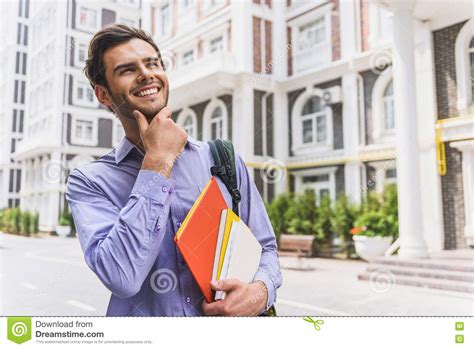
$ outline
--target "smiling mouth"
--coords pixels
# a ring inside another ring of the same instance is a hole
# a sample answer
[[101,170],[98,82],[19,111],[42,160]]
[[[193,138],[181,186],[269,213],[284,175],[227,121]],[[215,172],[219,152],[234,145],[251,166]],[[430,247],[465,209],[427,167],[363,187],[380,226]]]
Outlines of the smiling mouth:
[[136,97],[145,98],[155,98],[161,89],[162,88],[156,87],[152,87],[144,89],[138,91],[132,94]]

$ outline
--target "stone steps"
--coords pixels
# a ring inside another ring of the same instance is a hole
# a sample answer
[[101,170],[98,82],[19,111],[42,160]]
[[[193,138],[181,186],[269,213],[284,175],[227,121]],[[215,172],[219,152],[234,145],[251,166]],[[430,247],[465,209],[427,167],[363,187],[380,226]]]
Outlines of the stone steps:
[[474,296],[474,260],[471,256],[471,253],[457,254],[451,252],[448,254],[439,254],[427,259],[406,259],[395,256],[383,257],[377,259],[369,263],[365,271],[358,275],[358,279],[368,281],[381,283],[385,282],[411,286],[422,287],[466,293],[470,294]]

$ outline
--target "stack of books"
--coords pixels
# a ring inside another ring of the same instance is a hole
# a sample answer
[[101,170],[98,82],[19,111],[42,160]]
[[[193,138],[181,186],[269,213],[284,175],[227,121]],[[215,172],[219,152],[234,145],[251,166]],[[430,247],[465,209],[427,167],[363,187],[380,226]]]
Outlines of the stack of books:
[[235,278],[247,283],[252,282],[259,265],[262,249],[261,245],[244,222],[227,206],[216,178],[211,178],[192,207],[175,236],[174,240],[187,265],[208,303],[225,298],[225,293],[221,291],[214,292],[210,286],[211,280],[218,280],[230,278]]

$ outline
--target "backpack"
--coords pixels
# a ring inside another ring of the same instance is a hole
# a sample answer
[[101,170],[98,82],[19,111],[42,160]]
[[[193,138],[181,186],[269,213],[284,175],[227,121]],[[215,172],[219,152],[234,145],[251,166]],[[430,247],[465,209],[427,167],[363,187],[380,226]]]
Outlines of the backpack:
[[[235,154],[233,144],[229,141],[218,139],[208,141],[215,165],[210,168],[212,175],[218,177],[224,183],[232,198],[232,211],[239,217],[239,210],[238,205],[241,200],[241,194],[237,186],[237,173],[235,165]],[[259,316],[276,316],[276,311],[273,305],[266,311]]]

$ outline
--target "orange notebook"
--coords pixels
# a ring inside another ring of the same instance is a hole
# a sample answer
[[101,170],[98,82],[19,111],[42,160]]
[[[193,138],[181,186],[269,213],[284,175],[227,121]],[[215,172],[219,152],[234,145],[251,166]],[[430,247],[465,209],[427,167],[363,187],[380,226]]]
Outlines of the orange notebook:
[[211,280],[221,214],[222,210],[227,209],[227,205],[223,197],[215,176],[211,178],[190,210],[174,238],[176,244],[193,276],[201,290],[208,303],[214,300],[213,292],[210,287]]

